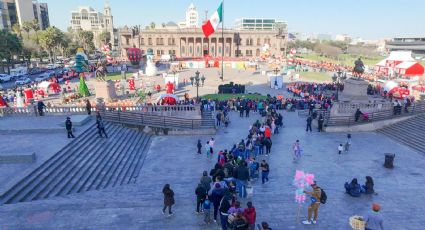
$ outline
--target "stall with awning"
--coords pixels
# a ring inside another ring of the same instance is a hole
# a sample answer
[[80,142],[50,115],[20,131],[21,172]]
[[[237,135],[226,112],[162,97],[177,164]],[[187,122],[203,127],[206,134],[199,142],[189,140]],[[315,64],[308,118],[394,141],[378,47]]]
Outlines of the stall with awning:
[[422,76],[424,73],[424,68],[420,63],[413,61],[405,61],[395,66],[395,71],[396,73],[405,77],[420,76]]

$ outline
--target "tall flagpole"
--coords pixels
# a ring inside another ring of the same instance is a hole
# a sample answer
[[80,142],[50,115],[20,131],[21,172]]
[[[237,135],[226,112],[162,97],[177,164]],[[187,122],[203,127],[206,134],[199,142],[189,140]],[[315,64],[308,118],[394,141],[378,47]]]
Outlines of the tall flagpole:
[[221,55],[222,53],[221,67],[221,71],[222,81],[224,81],[224,49],[225,51],[224,46],[225,45],[224,38],[224,0],[222,2],[222,50]]

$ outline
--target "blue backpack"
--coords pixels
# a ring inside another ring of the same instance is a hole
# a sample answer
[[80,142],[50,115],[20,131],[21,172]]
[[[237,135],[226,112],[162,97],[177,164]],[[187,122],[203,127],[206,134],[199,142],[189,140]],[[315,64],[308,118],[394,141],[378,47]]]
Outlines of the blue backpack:
[[203,204],[203,208],[206,209],[210,209],[211,207],[211,203],[209,199],[206,199]]

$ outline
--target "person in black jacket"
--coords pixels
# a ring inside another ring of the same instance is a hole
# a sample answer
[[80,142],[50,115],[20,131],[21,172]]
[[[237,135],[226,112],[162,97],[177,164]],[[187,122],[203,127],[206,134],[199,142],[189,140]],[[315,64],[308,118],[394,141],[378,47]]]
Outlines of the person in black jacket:
[[39,100],[37,103],[37,105],[39,116],[43,116],[44,115],[44,111],[43,110],[46,106],[42,100]]
[[198,154],[201,154],[201,149],[202,147],[201,140],[198,140],[197,147],[198,150],[197,151]]
[[318,132],[322,132],[323,130],[324,119],[322,114],[320,114],[318,121]]
[[195,191],[196,196],[197,196],[196,213],[198,214],[200,213],[200,209],[199,209],[201,206],[201,213],[202,211],[202,205],[205,200],[205,199],[207,195],[207,191],[205,187],[202,183],[199,183]]
[[92,107],[90,102],[87,98],[86,103],[86,110],[89,116],[90,114],[91,116],[91,109]]
[[104,134],[107,139],[108,137],[105,130],[104,124],[101,118],[99,119],[97,119],[97,123],[98,133],[101,139],[102,137],[103,139],[102,133]]
[[266,156],[271,153],[272,142],[270,138],[265,138],[264,140],[264,144],[266,148]]
[[72,132],[72,123],[69,116],[68,118],[67,116],[66,120],[65,125],[67,132],[68,138],[75,138],[75,137]]
[[228,212],[231,206],[230,202],[228,202],[232,199],[230,197],[225,195],[222,199],[220,203],[219,210],[220,214],[220,218],[221,226],[223,230],[227,230],[228,216],[229,215]]
[[249,180],[249,170],[247,167],[247,163],[244,161],[242,161],[240,166],[236,169],[236,175],[234,175],[237,180],[237,189],[240,197],[246,198],[247,195],[246,190],[247,184]]
[[311,116],[309,116],[306,121],[307,122],[306,131],[310,130],[310,132],[312,132],[312,128],[311,123],[312,125],[312,120],[313,120]]

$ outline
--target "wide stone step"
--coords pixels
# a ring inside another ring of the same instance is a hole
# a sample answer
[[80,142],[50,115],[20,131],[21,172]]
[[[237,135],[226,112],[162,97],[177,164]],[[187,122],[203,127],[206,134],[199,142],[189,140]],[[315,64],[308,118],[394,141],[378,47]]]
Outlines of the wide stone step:
[[[69,191],[80,179],[88,170],[98,164],[100,158],[103,154],[105,152],[115,144],[110,139],[101,139],[101,144],[100,148],[96,149],[96,151],[92,151],[84,154],[90,156],[86,160],[81,162],[81,164],[70,173],[67,177],[62,180],[60,185],[57,185],[55,190],[53,190],[47,194],[44,198],[51,197],[64,194],[64,191]],[[105,130],[109,133],[109,138],[119,138],[122,133],[123,127],[113,126],[113,128]]]
[[132,183],[136,183],[138,175],[139,175],[141,168],[142,168],[148,152],[151,141],[150,137],[149,135],[149,139],[144,148],[142,154],[139,154],[138,159],[135,161],[134,168],[132,167],[130,168],[128,176],[126,177],[127,182],[123,181],[121,184],[125,183],[127,184]]
[[51,197],[76,193],[119,185],[128,184],[140,168],[150,144],[150,136],[138,131],[126,128],[122,126],[105,122],[105,128],[109,138],[99,138],[95,125],[75,139],[56,154],[6,192],[1,198],[1,204],[7,204],[44,199]]
[[[52,170],[63,162],[67,160],[72,155],[68,154],[73,148],[82,146],[86,143],[90,141],[90,140],[94,135],[91,129],[95,127],[94,126],[90,127],[82,134],[69,143],[61,150],[43,163],[36,169],[23,178],[10,189],[4,193],[1,197],[1,204],[7,204],[13,202],[16,196],[17,196],[24,190],[31,185],[33,181],[40,177],[43,173],[47,173]],[[78,142],[77,146],[74,142]]]

